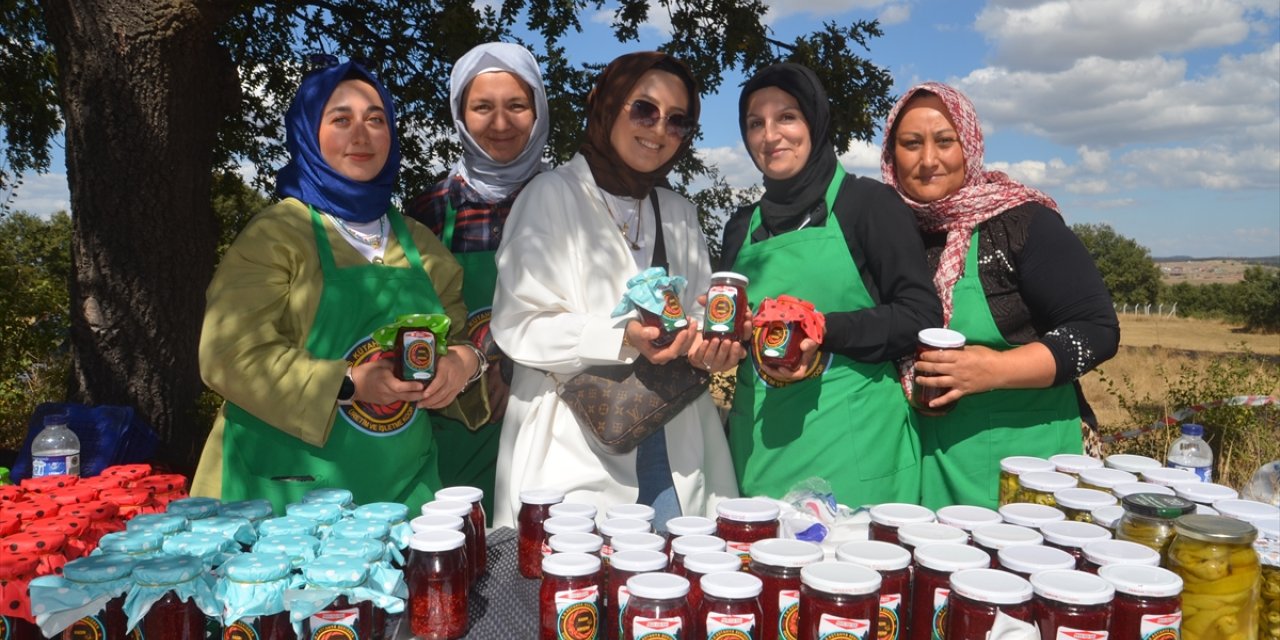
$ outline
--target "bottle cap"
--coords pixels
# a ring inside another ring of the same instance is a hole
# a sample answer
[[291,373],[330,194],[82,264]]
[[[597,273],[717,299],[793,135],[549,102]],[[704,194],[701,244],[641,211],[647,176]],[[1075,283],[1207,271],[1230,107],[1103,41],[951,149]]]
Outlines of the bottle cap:
[[1202,437],[1204,433],[1204,429],[1202,425],[1191,423],[1186,423],[1181,426],[1181,434],[1189,436]]
[[1257,529],[1248,522],[1228,517],[1207,515],[1189,514],[1178,518],[1174,523],[1174,528],[1177,534],[1193,539],[1218,544],[1250,544],[1257,538]]
[[1033,594],[1032,586],[1025,578],[1003,571],[983,568],[962,570],[952,573],[949,580],[952,592],[974,601],[999,605],[1008,605],[1024,603],[1030,600]]

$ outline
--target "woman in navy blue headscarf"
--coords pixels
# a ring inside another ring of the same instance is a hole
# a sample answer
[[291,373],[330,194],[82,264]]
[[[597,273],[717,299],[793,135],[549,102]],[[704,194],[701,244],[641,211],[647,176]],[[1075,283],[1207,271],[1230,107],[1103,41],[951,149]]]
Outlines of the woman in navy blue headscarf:
[[[482,376],[484,357],[463,338],[466,310],[461,296],[461,267],[427,228],[403,217],[390,202],[400,166],[393,100],[381,83],[362,65],[346,62],[307,74],[286,116],[287,146],[292,158],[276,177],[280,201],[254,216],[224,257],[210,286],[200,348],[200,367],[205,382],[226,399],[207,442],[191,493],[231,500],[268,497],[278,510],[316,487],[350,488],[357,503],[388,501],[405,503],[414,511],[441,486],[436,472],[437,451],[426,409],[438,409],[478,425],[485,419],[482,392],[460,396],[480,402],[475,411],[461,411],[459,393]],[[374,330],[408,313],[445,313],[452,321],[449,352],[438,360],[436,377],[429,383],[400,381],[370,336]]]

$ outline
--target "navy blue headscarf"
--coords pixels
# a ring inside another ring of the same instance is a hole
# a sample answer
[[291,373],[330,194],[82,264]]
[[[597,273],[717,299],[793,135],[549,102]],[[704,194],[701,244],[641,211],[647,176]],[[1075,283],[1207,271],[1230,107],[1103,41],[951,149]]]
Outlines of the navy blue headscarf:
[[[290,160],[277,174],[276,191],[282,197],[293,197],[344,220],[358,223],[376,220],[388,210],[399,171],[401,156],[396,127],[394,103],[386,89],[365,67],[350,61],[310,73],[304,78],[286,115],[286,146],[291,156]],[[336,171],[323,159],[318,142],[318,133],[325,105],[338,85],[347,79],[363,79],[374,87],[382,100],[391,142],[386,164],[372,180],[365,182],[353,180]]]

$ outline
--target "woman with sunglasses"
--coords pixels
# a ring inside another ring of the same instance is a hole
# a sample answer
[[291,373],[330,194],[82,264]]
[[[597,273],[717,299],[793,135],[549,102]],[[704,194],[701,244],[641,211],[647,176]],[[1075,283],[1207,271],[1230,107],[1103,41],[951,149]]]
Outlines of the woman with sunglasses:
[[764,195],[755,205],[737,209],[725,226],[721,266],[749,277],[748,297],[754,309],[763,298],[787,294],[813,303],[825,315],[826,333],[821,343],[806,338],[802,343],[802,361],[793,371],[763,365],[755,351],[739,366],[730,427],[730,441],[742,493],[780,498],[798,483],[814,476],[827,480],[838,501],[851,505],[917,501],[919,493],[919,445],[894,361],[914,351],[918,330],[939,325],[942,313],[925,264],[923,246],[915,230],[911,213],[888,187],[876,181],[847,175],[838,160],[830,134],[830,109],[824,89],[812,69],[787,63],[764,67],[745,84],[739,100],[739,121],[745,146],[763,175]]
[[450,105],[463,154],[446,178],[407,204],[406,214],[426,225],[439,236],[464,268],[463,293],[469,313],[466,328],[471,341],[487,353],[491,365],[486,376],[492,422],[473,431],[457,421],[437,417],[432,421],[440,448],[449,453],[440,460],[440,478],[446,486],[474,486],[483,490],[486,513],[492,513],[498,443],[509,387],[502,374],[511,372],[488,332],[496,277],[494,254],[502,238],[505,224],[515,198],[530,179],[544,168],[542,159],[549,132],[549,110],[538,62],[525,47],[508,43],[486,43],[473,48],[454,64],[450,85]]
[[[643,357],[660,366],[686,356],[698,337],[691,325],[664,348],[651,345],[659,329],[645,327],[633,316],[611,317],[626,289],[627,280],[650,265],[658,233],[662,233],[670,273],[688,278],[687,292],[705,292],[710,280],[709,257],[693,203],[663,186],[667,174],[689,147],[700,110],[696,83],[684,65],[665,53],[645,52],[623,55],[604,68],[588,98],[585,142],[568,164],[535,177],[515,202],[497,258],[498,283],[491,329],[498,344],[516,365],[499,450],[494,525],[514,526],[522,488],[553,487],[566,490],[566,501],[593,503],[601,510],[619,503],[643,502],[655,507],[658,528],[679,512],[701,516],[716,499],[737,495],[727,445],[710,394],[703,394],[632,452],[620,455],[605,454],[557,395],[557,384],[594,365],[622,365]],[[683,295],[684,308],[696,319],[704,312],[691,295]],[[733,354],[716,354],[711,366],[725,368]],[[662,226],[655,229],[655,202]]]
[[[352,490],[355,502],[402,501],[415,510],[442,486],[436,473],[439,454],[427,409],[446,409],[461,417],[455,398],[484,373],[484,356],[466,340],[461,268],[428,228],[403,218],[390,201],[400,165],[394,106],[387,91],[364,66],[348,61],[306,75],[285,117],[290,160],[276,177],[280,201],[255,215],[225,254],[210,285],[200,347],[202,379],[227,400],[218,415],[193,482],[192,493],[232,500],[267,497],[279,512],[314,488],[337,487]],[[370,333],[409,313],[445,313],[452,322],[447,355],[438,358],[435,378],[428,384],[399,380]]]

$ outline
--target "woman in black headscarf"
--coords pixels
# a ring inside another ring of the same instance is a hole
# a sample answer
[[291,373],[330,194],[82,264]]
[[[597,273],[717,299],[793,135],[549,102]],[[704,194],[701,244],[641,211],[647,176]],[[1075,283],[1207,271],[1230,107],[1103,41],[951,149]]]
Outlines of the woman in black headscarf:
[[918,330],[941,325],[941,312],[912,214],[890,188],[875,180],[847,175],[838,160],[830,133],[830,110],[825,90],[812,70],[787,62],[762,69],[745,84],[739,103],[739,121],[746,149],[763,174],[764,194],[759,203],[737,210],[725,226],[721,268],[749,277],[748,298],[755,309],[763,298],[789,295],[813,303],[826,317],[823,341],[803,340],[801,365],[789,371],[762,364],[756,347],[739,367],[730,428],[730,444],[742,493],[781,497],[797,483],[815,475],[828,481],[838,501],[852,505],[897,501],[916,502],[919,490],[919,445],[894,361],[914,351]]

